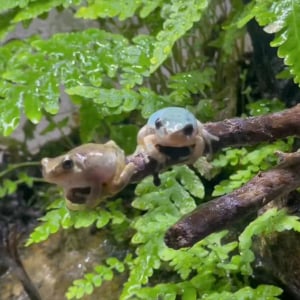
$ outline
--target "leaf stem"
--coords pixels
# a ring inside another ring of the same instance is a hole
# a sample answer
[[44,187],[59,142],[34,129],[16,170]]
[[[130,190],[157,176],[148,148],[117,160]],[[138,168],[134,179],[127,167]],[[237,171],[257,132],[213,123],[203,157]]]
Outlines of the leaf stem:
[[26,167],[36,166],[40,165],[40,162],[34,161],[30,162],[24,162],[16,164],[10,165],[9,164],[8,168],[1,172],[0,173],[0,177],[3,177],[10,172],[16,169]]

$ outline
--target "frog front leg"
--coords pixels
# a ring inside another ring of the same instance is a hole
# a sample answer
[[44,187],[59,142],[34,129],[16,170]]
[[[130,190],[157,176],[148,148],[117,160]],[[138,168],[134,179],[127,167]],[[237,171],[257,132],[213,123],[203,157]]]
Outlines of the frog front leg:
[[157,146],[157,141],[156,136],[155,134],[152,134],[145,136],[143,139],[141,147],[143,148],[147,155],[159,163],[163,165],[165,164],[167,159],[166,155],[160,152],[158,147]]
[[157,141],[156,130],[152,127],[147,124],[141,128],[138,133],[137,140],[138,145],[136,153],[143,151],[147,155],[161,164],[165,164],[167,157],[162,153],[159,150]]
[[[204,127],[202,123],[198,120],[197,119],[198,135],[199,136],[201,136],[203,140],[203,143],[207,145],[209,149],[209,153],[208,158],[211,158],[213,152],[212,149],[212,141],[219,141],[219,138],[216,136],[208,132]],[[204,152],[204,149],[203,150]]]
[[131,178],[136,171],[136,167],[134,163],[132,162],[129,163],[125,165],[125,166],[119,175],[114,178],[111,183],[107,186],[106,190],[108,194],[113,195],[117,193],[127,186],[130,181]]
[[191,153],[187,162],[185,163],[190,164],[194,164],[196,160],[202,156],[205,148],[205,142],[202,136],[201,135],[197,135],[195,138],[195,144],[193,147],[192,153]]
[[94,208],[102,201],[108,197],[112,196],[121,191],[124,187],[128,185],[132,176],[136,172],[136,167],[134,163],[131,162],[126,165],[118,176],[117,175],[108,183],[102,182],[94,183],[88,190],[82,189],[73,189],[69,191],[68,197],[67,207],[68,207],[74,210],[82,209],[80,204],[84,204],[86,206],[90,208]]

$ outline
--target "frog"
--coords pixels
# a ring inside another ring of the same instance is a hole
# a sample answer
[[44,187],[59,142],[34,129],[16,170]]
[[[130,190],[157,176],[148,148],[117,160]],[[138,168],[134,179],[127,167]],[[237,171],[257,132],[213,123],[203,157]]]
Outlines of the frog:
[[55,184],[63,188],[66,201],[66,206],[71,210],[79,210],[87,208],[94,208],[103,200],[116,194],[120,191],[129,183],[132,176],[135,172],[136,168],[133,162],[127,163],[124,151],[113,141],[109,141],[104,144],[89,143],[84,144],[73,149],[65,154],[52,158],[45,157],[41,160],[42,172],[45,181],[51,183]]
[[211,142],[219,140],[219,138],[208,132],[200,121],[190,112],[186,109],[181,107],[166,107],[157,111],[150,116],[145,126],[144,126],[139,130],[137,140],[139,151],[143,150],[153,159],[162,164],[166,164],[169,158],[161,149],[162,147],[175,148],[182,148],[189,151],[184,152],[184,162],[187,164],[193,164],[197,159],[203,155],[206,146],[207,144],[212,154]]

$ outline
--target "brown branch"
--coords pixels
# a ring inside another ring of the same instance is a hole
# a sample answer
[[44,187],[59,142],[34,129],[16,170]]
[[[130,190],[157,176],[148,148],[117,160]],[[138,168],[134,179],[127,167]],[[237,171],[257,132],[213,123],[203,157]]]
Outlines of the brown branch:
[[211,233],[217,231],[227,228],[244,218],[256,212],[270,201],[283,196],[300,186],[300,152],[285,154],[278,152],[278,154],[281,159],[282,163],[273,169],[259,174],[242,187],[229,194],[216,199],[199,206],[197,209],[179,221],[168,230],[165,237],[165,241],[168,246],[177,249],[183,247],[191,246]]
[[210,132],[210,133],[219,137],[219,141],[213,141],[212,146],[214,153],[228,146],[233,146],[233,147],[254,145],[263,142],[271,142],[277,139],[284,138],[288,136],[300,136],[300,103],[294,107],[280,112],[257,117],[252,117],[243,119],[241,118],[236,118],[213,123],[208,123],[204,126],[206,130]]
[[1,227],[0,234],[0,248],[1,266],[6,269],[10,268],[13,275],[20,281],[30,300],[42,300],[38,290],[27,273],[24,267],[18,251],[18,244],[20,237],[20,228],[16,225],[11,226],[6,222],[0,222]]
[[[277,139],[284,138],[290,136],[300,136],[300,103],[299,105],[281,112],[270,114],[263,116],[247,118],[237,118],[211,123],[204,124],[204,128],[209,132],[220,139],[217,141],[212,141],[211,146],[212,150],[206,147],[205,154],[209,154],[210,150],[215,153],[229,146],[234,147],[254,145],[263,142],[271,142]],[[127,157],[128,161],[134,162],[137,167],[138,171],[132,178],[132,182],[136,182],[147,176],[160,171],[167,167],[184,162],[181,158],[189,149],[187,148],[176,148],[160,147],[160,150],[170,157],[170,158],[166,166],[161,166],[155,161],[142,152]]]
[[[239,189],[230,194],[211,201],[202,205],[189,215],[185,217],[172,227],[168,231],[165,238],[167,245],[174,248],[186,247],[192,245],[214,231],[221,230],[232,225],[236,222],[256,212],[260,208],[270,201],[279,196],[295,189],[300,185],[300,170],[299,153],[294,153],[289,159],[286,155],[283,163],[276,168],[267,172],[258,174],[255,178]],[[230,146],[234,147],[254,145],[263,142],[270,142],[290,136],[300,136],[300,104],[296,106],[278,113],[270,114],[263,116],[247,118],[238,118],[212,123],[208,123],[204,125],[205,129],[212,134],[218,137],[219,141],[212,141],[212,152],[215,153],[226,147]],[[160,150],[166,154],[170,158],[166,166],[161,166],[145,153],[137,153],[129,157],[128,160],[134,162],[139,171],[132,177],[132,182],[136,182],[149,175],[157,173],[167,167],[180,163],[184,163],[181,158],[185,156],[189,148],[166,148],[160,147]],[[205,153],[209,153],[209,147],[206,148]],[[291,160],[294,163],[287,163]]]
[[[265,204],[275,198],[296,188],[300,185],[300,170],[299,153],[294,153],[290,157],[281,155],[284,162],[276,168],[267,172],[259,174],[253,179],[241,188],[228,195],[219,198],[202,205],[189,215],[170,228],[166,235],[166,242],[168,246],[175,248],[189,246],[213,232],[227,227],[239,220],[254,213]],[[300,104],[294,107],[281,112],[258,117],[246,118],[239,118],[213,123],[204,124],[205,129],[212,134],[218,137],[218,141],[213,140],[210,147],[206,147],[205,154],[211,152],[215,153],[223,148],[231,146],[235,147],[253,145],[263,142],[269,142],[290,136],[300,136]],[[187,162],[188,155],[193,151],[193,147],[182,147],[182,148],[158,146],[160,151],[165,154],[168,159],[166,165],[161,165],[156,161],[147,155],[142,149],[137,151],[132,155],[127,157],[127,161],[135,164],[137,171],[131,179],[131,182],[137,182],[149,175],[156,175],[164,169],[173,165]],[[159,184],[158,176],[154,176],[154,183]]]

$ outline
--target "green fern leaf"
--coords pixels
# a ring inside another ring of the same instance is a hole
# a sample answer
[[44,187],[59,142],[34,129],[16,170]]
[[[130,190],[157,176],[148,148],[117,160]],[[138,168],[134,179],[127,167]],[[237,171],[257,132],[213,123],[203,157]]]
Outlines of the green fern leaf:
[[124,20],[131,17],[136,13],[139,8],[140,10],[140,16],[143,18],[147,17],[147,16],[163,3],[163,0],[147,1],[143,0],[133,1],[104,0],[103,0],[93,0],[89,2],[88,6],[81,7],[76,13],[76,17],[80,18],[91,19],[110,17],[110,18],[117,17],[121,20]]
[[[120,300],[124,300],[129,299],[138,291],[143,284],[147,284],[149,279],[152,275],[154,269],[158,269],[160,265],[160,260],[157,252],[159,248],[158,245],[156,236],[152,236],[153,240],[148,242],[142,246],[137,249],[137,257],[130,263],[131,267],[130,274],[128,280],[124,285],[121,296],[120,295]],[[162,243],[162,240],[159,241]]]
[[197,294],[196,290],[190,282],[186,281],[184,282],[174,283],[158,284],[153,287],[147,287],[139,289],[136,293],[138,297],[138,299],[159,299],[174,300],[178,298],[177,295],[183,296],[179,299],[186,300],[196,300],[197,298]]
[[[60,88],[62,83],[72,95],[81,95],[89,90],[83,86],[89,85],[95,94],[97,91],[96,87],[103,85],[103,89],[99,90],[95,103],[100,104],[105,103],[105,106],[98,105],[104,115],[119,114],[125,111],[133,111],[139,103],[140,95],[129,89],[134,85],[142,80],[147,74],[150,62],[148,52],[151,42],[151,38],[141,37],[134,40],[135,45],[129,45],[128,41],[122,36],[94,29],[90,29],[82,32],[57,34],[46,40],[42,40],[35,38],[21,43],[11,54],[11,43],[2,47],[0,53],[10,53],[9,60],[6,64],[0,67],[0,96],[4,98],[0,105],[1,111],[5,112],[1,118],[0,130],[6,135],[10,134],[19,122],[20,109],[24,106],[25,114],[32,122],[37,123],[41,118],[44,110],[52,115],[58,112]],[[110,89],[114,80],[118,82],[119,76],[125,88],[119,91]]]
[[275,38],[271,45],[275,47],[279,47],[278,51],[278,55],[283,58],[286,65],[288,66],[291,73],[294,77],[294,81],[299,84],[300,82],[300,63],[298,59],[298,54],[300,50],[300,27],[299,23],[300,11],[300,0],[294,0],[284,1],[278,0],[274,1],[270,0],[264,1],[257,1],[256,5],[253,7],[252,14],[257,20],[261,26],[265,26],[265,31],[276,34]]
[[300,43],[300,1],[291,1],[290,6],[291,10],[285,10],[284,12],[288,14],[285,20],[285,26],[283,31],[278,34],[276,38],[270,45],[279,47],[278,52],[279,57],[284,58],[285,65],[289,66],[290,71],[294,78],[294,82],[300,84],[300,63],[299,59]]
[[6,11],[13,8],[18,7],[22,8],[26,7],[29,3],[34,1],[36,0],[9,0],[11,1],[4,0],[0,0],[0,12]]
[[263,145],[258,148],[254,150],[250,151],[244,148],[240,149],[230,149],[226,150],[226,155],[222,154],[213,162],[214,166],[219,167],[224,167],[225,165],[229,165],[236,166],[236,170],[229,176],[230,180],[225,179],[218,184],[214,187],[213,196],[218,196],[229,193],[238,188],[245,183],[255,176],[259,171],[264,171],[275,165],[277,161],[277,157],[274,153],[278,150],[285,152],[290,151],[292,146],[292,140],[288,140],[287,142],[280,140],[271,144]]
[[206,89],[211,88],[212,86],[213,79],[215,75],[215,71],[212,67],[208,67],[200,71],[196,70],[186,72],[178,73],[170,77],[168,84],[168,87],[173,90],[170,95],[170,98],[180,105],[180,104],[185,105],[190,101],[192,94],[199,94],[206,97],[206,92],[205,94]]
[[181,37],[189,30],[190,30],[195,22],[199,21],[201,17],[203,12],[208,5],[209,1],[205,0],[190,0],[186,1],[176,0],[172,0],[170,5],[166,4],[163,8],[162,14],[166,14],[166,19],[163,25],[163,29],[157,34],[152,57],[151,62],[150,73],[154,72],[171,53],[174,43]]
[[65,90],[70,95],[75,95],[80,96],[86,98],[92,98],[94,103],[99,104],[100,113],[103,117],[107,116],[120,114],[125,111],[126,112],[131,111],[137,108],[141,99],[139,94],[131,90],[124,89],[120,90],[112,89],[104,89],[92,87],[84,86],[76,86]]
[[161,6],[163,4],[164,0],[154,0],[150,1],[146,0],[143,0],[143,6],[140,11],[140,14],[141,18],[145,18],[146,17],[157,8]]
[[53,203],[48,209],[50,210],[40,219],[42,222],[31,234],[28,240],[26,245],[30,245],[34,243],[38,243],[47,239],[52,234],[56,232],[62,228],[66,229],[71,227],[80,228],[88,227],[94,223],[96,224],[97,228],[102,228],[111,220],[119,222],[119,223],[124,221],[124,217],[120,215],[120,212],[108,209],[108,211],[103,209],[98,208],[94,210],[70,211],[66,208],[64,199],[56,199]]
[[7,136],[11,134],[15,129],[18,125],[20,121],[20,106],[16,105],[12,106],[10,102],[8,101],[1,101],[0,104],[0,111],[3,112],[0,116],[0,132],[2,132],[4,136]]
[[139,92],[140,92],[141,95],[143,100],[143,104],[141,108],[141,112],[142,116],[146,119],[150,117],[151,113],[152,114],[159,109],[165,106],[170,106],[171,102],[168,96],[162,96],[157,94],[153,91],[151,89],[145,88],[140,88]]
[[118,16],[120,20],[124,20],[128,18],[133,16],[137,9],[141,6],[142,2],[141,0],[133,1],[106,0],[92,0],[94,1],[89,1],[89,5],[85,7],[81,7],[78,11],[76,15],[77,17],[89,19],[93,19],[109,17],[114,17]]
[[254,6],[252,6],[252,10],[248,13],[254,15],[258,22],[262,26],[266,26],[265,30],[273,33],[278,32],[283,29],[286,25],[286,18],[292,13],[293,9],[293,3],[299,0],[294,1],[292,0],[285,1],[275,0],[276,1],[268,0],[264,1],[260,0],[257,0]]
[[4,38],[8,33],[14,29],[16,24],[23,21],[28,20],[30,21],[34,19],[56,7],[62,6],[66,8],[72,5],[79,5],[81,2],[81,0],[70,0],[66,1],[62,0],[50,0],[46,1],[42,0],[14,0],[10,1],[0,0],[0,40]]
[[270,209],[262,215],[248,225],[239,238],[239,248],[241,255],[241,261],[243,265],[241,269],[244,274],[251,274],[252,272],[251,264],[255,257],[253,252],[251,249],[253,236],[258,235],[263,233],[266,234],[271,233],[275,231],[279,232],[292,229],[300,233],[300,225],[299,218],[295,216],[291,216],[287,215],[285,210],[279,210],[275,209]]
[[239,55],[236,51],[236,46],[239,39],[243,40],[245,33],[245,24],[254,17],[253,7],[256,5],[255,1],[249,1],[245,6],[244,2],[238,1],[234,1],[233,8],[230,12],[228,16],[226,17],[225,21],[222,25],[222,30],[218,38],[210,44],[219,48],[223,49],[223,55],[220,57],[225,64],[227,62],[228,58],[233,57],[232,53],[236,53]]
[[132,204],[135,208],[142,210],[147,210],[147,212],[135,220],[132,224],[136,232],[132,239],[132,242],[139,245],[136,251],[138,256],[130,262],[130,274],[121,296],[121,299],[128,299],[137,293],[141,286],[146,285],[155,270],[159,267],[161,262],[160,253],[166,247],[163,241],[164,234],[166,230],[170,225],[175,223],[182,214],[189,212],[195,208],[195,203],[193,199],[185,189],[188,188],[188,184],[183,185],[179,184],[182,179],[186,180],[191,179],[189,173],[186,174],[180,167],[161,175],[162,182],[160,192],[153,184],[151,178],[147,178],[139,184],[136,190],[137,197]]
[[[182,184],[186,191],[187,191],[193,196],[198,198],[203,199],[205,194],[204,187],[202,183],[199,179],[199,176],[196,175],[195,172],[186,166],[182,166],[180,167],[176,167],[175,170],[178,174],[181,185]],[[188,210],[190,209],[189,207]]]
[[282,293],[282,289],[279,288],[274,286],[268,285],[259,285],[259,286],[255,288],[247,287],[242,288],[235,292],[227,292],[229,291],[217,292],[212,293],[203,299],[208,300],[216,300],[220,299],[225,300],[232,300],[245,299],[266,300],[264,299],[273,300],[279,300],[278,296]]
[[[30,234],[29,238],[26,243],[26,247],[34,243],[38,243],[43,241],[47,239],[51,234],[55,233],[61,228],[61,224],[66,221],[66,219],[70,220],[69,214],[67,208],[65,207],[64,200],[62,199],[58,199],[53,202],[51,208],[54,208],[47,212],[47,214],[40,219],[43,223],[34,229],[34,231]],[[72,223],[69,224],[72,225]]]
[[[0,14],[0,40],[4,39],[6,35],[10,32],[15,28],[16,24],[12,24],[11,21],[15,16],[17,14],[17,10],[9,10],[8,12]],[[11,1],[5,1],[8,3]],[[0,9],[2,8],[0,5]]]
[[104,281],[109,281],[113,279],[114,275],[113,270],[120,272],[124,272],[124,264],[116,258],[111,257],[106,260],[106,265],[98,265],[94,267],[94,272],[86,273],[82,279],[76,279],[73,283],[68,289],[66,293],[66,299],[80,299],[85,295],[89,295],[93,293],[94,289],[101,286]]
[[12,23],[17,23],[26,20],[31,20],[37,17],[46,12],[48,12],[52,9],[56,7],[61,6],[67,7],[73,5],[79,5],[81,1],[79,0],[67,0],[69,1],[61,0],[46,0],[48,1],[40,0],[34,0],[36,1],[31,1],[28,5],[18,12],[12,20]]

